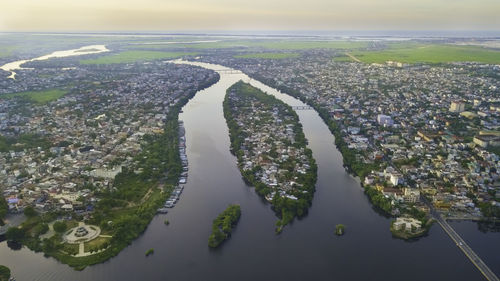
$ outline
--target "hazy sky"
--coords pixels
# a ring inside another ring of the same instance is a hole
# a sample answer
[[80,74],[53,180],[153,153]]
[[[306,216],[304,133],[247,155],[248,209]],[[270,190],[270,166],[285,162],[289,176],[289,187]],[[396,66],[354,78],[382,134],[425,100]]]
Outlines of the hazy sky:
[[419,30],[472,30],[476,29],[489,30],[500,30],[500,0],[139,0],[0,0],[0,31],[121,31],[148,30],[152,31],[185,30],[309,30],[317,29],[326,30],[366,30],[381,29],[400,30],[404,29]]

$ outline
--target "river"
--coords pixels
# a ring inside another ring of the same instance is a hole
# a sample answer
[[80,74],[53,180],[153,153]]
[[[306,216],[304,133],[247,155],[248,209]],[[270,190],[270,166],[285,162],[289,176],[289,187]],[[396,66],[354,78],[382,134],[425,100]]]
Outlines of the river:
[[52,58],[57,58],[73,56],[82,55],[95,54],[109,51],[105,45],[90,45],[75,49],[60,51],[56,51],[50,54],[35,58],[31,59],[14,61],[0,66],[0,70],[1,69],[5,71],[11,72],[11,75],[7,78],[15,79],[16,74],[13,70],[23,69],[21,65],[28,62],[35,61],[46,60]]
[[[416,242],[407,242],[392,238],[389,228],[390,221],[373,210],[357,180],[346,173],[342,165],[342,157],[333,142],[333,136],[314,110],[297,111],[310,147],[318,165],[318,181],[313,203],[307,216],[288,225],[280,236],[274,233],[276,218],[269,205],[257,195],[251,187],[245,185],[236,166],[236,158],[230,154],[228,130],[223,115],[222,103],[227,88],[241,79],[293,106],[304,103],[248,78],[245,74],[221,73],[221,81],[198,93],[183,109],[180,119],[184,121],[187,141],[187,154],[189,161],[189,178],[179,202],[168,214],[156,216],[143,235],[113,259],[78,272],[52,259],[25,249],[14,251],[9,249],[4,242],[0,243],[0,263],[9,266],[17,280],[212,280],[469,280],[485,280],[479,272],[438,225],[432,227],[428,236]],[[210,250],[207,244],[213,219],[231,203],[241,204],[242,216],[231,238],[218,249]],[[346,224],[346,235],[339,237],[333,234],[337,223]],[[488,252],[488,248],[481,240],[484,234],[476,231],[470,236]],[[201,63],[189,63],[216,70],[226,67]],[[150,248],[156,249],[153,255],[145,257],[144,252]],[[499,264],[488,264],[498,274]],[[488,233],[498,241],[498,233]],[[167,227],[163,222],[166,218],[171,222]]]

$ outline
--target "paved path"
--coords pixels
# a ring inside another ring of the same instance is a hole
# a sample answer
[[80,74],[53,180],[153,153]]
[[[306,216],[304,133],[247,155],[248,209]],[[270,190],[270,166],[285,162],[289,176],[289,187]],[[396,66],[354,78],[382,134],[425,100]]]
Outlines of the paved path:
[[344,53],[353,60],[357,62],[362,62],[360,60],[351,54],[349,53]]
[[84,247],[84,243],[80,243],[79,246],[79,254],[76,256],[84,256],[85,254]]

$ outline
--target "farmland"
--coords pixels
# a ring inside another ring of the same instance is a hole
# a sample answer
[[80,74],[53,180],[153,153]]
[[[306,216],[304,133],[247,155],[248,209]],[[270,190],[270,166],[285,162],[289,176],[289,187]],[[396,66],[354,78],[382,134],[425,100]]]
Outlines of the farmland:
[[139,61],[149,61],[161,59],[168,59],[191,55],[196,55],[196,53],[176,52],[145,51],[138,51],[126,51],[113,54],[107,55],[94,59],[88,59],[79,61],[82,64],[110,64],[129,63],[133,63]]

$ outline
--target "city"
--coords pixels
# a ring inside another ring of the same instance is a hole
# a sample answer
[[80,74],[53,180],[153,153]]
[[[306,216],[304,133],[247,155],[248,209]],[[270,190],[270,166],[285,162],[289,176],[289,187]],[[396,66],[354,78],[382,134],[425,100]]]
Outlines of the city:
[[[412,1],[391,5],[385,0],[328,3],[322,0],[314,0],[307,7],[299,2],[245,3],[239,0],[229,6],[217,0],[210,4],[189,0],[190,5],[146,0],[148,7],[133,0],[120,9],[118,3],[69,3],[61,7],[56,0],[44,0],[45,8],[29,3],[7,3],[12,13],[2,12],[0,26],[0,280],[164,280],[283,280],[499,280],[500,272],[500,34],[496,2],[464,0],[461,5],[440,0],[433,4]],[[447,13],[447,3],[458,11],[461,17]]]

